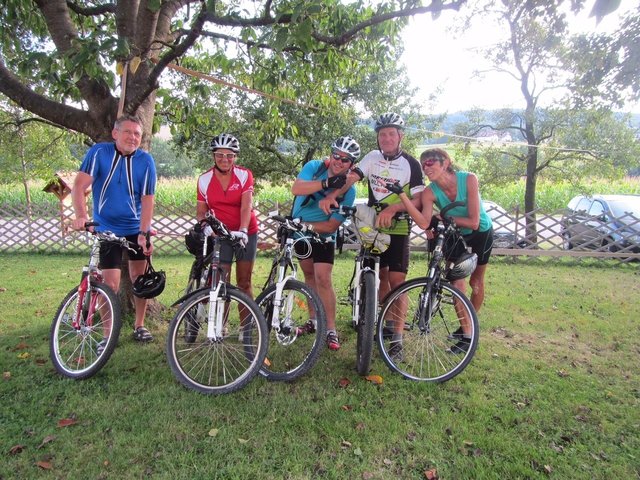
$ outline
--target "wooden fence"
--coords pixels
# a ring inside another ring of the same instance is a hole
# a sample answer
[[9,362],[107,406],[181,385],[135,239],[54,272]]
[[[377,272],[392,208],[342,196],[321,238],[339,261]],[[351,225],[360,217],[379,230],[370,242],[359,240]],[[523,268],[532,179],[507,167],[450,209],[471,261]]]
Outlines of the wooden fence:
[[[557,258],[562,257],[587,258],[604,260],[612,258],[622,263],[640,259],[640,239],[633,235],[626,237],[623,231],[618,232],[620,238],[614,242],[599,232],[588,244],[574,245],[569,251],[567,242],[563,238],[564,228],[562,223],[563,211],[548,214],[538,211],[523,215],[518,212],[514,215],[496,211],[492,213],[495,236],[493,255],[506,256],[526,260],[541,257]],[[64,225],[69,222],[72,214],[70,207],[61,203],[57,206],[37,206],[30,211],[24,206],[0,205],[0,252],[82,252],[87,251],[89,243],[85,234],[65,231]],[[193,224],[195,207],[185,206],[179,207],[156,204],[153,227],[158,232],[154,242],[155,251],[160,254],[185,254],[184,236]],[[263,250],[276,244],[276,224],[268,218],[271,212],[278,211],[285,214],[290,211],[291,205],[268,202],[256,206],[260,227],[260,245]],[[411,237],[412,250],[425,250],[427,243],[423,232],[414,226]],[[344,249],[357,249],[355,235],[348,226]],[[640,219],[633,219],[639,225]]]

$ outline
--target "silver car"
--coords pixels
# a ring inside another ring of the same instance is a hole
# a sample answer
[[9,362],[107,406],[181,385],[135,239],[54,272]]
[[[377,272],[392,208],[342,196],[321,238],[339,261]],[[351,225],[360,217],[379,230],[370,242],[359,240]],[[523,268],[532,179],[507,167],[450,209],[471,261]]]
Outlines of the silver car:
[[561,221],[562,227],[563,248],[568,250],[575,248],[615,252],[620,251],[640,253],[640,195],[598,195],[588,196],[578,195],[571,200]]

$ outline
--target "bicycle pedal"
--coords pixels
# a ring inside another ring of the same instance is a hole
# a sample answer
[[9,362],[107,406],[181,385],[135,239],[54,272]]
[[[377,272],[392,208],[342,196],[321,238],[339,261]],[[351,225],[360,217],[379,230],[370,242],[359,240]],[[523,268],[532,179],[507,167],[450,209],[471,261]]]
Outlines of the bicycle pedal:
[[348,306],[352,305],[352,299],[349,297],[340,297],[338,300],[338,304],[342,305],[346,305]]

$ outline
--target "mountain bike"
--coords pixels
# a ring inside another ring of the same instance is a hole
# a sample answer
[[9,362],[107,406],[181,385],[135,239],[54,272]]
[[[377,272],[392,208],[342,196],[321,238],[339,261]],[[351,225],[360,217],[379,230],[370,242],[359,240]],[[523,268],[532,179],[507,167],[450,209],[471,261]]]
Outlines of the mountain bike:
[[277,234],[279,245],[274,256],[270,272],[260,295],[256,298],[256,302],[264,313],[270,330],[268,356],[260,371],[267,379],[277,381],[292,381],[308,372],[317,361],[326,335],[326,315],[321,299],[314,289],[296,279],[297,268],[293,261],[295,243],[305,244],[309,256],[311,252],[311,242],[325,242],[324,238],[314,232],[305,231],[305,225],[299,220],[274,214],[269,217],[279,223]]
[[[64,376],[75,379],[84,379],[95,375],[106,363],[116,347],[122,323],[121,306],[116,293],[103,282],[102,273],[98,266],[101,241],[117,242],[128,249],[134,251],[125,237],[119,237],[110,232],[90,232],[92,240],[88,265],[83,267],[79,285],[68,293],[62,301],[52,322],[50,333],[50,357],[57,372]],[[99,226],[94,222],[86,222],[85,227],[86,232],[91,227]]]
[[167,335],[167,356],[172,372],[181,383],[187,387],[206,394],[227,394],[242,388],[258,373],[266,357],[268,337],[266,322],[260,308],[250,296],[224,280],[224,274],[220,262],[220,242],[226,239],[238,247],[238,241],[221,222],[208,214],[206,221],[213,231],[213,251],[207,255],[206,242],[203,249],[203,261],[198,288],[184,295],[172,305],[181,305],[170,324]]
[[[463,206],[465,202],[453,202],[440,212],[440,219],[435,229],[434,246],[428,266],[427,275],[404,282],[389,293],[383,303],[378,320],[377,339],[382,358],[390,369],[411,380],[433,382],[444,382],[458,375],[470,362],[477,348],[479,333],[478,319],[474,308],[468,298],[449,282],[467,277],[473,272],[477,263],[477,255],[466,252],[466,245],[455,224],[447,215],[448,210],[457,206]],[[442,246],[447,245],[447,251],[459,245],[464,253],[454,261],[447,260]]]
[[[364,235],[365,230],[374,231],[373,229],[362,224],[357,215],[359,206],[353,207],[342,206],[340,211],[344,216],[352,219],[355,224],[355,230],[361,246],[354,263],[354,269],[348,290],[348,302],[352,307],[352,324],[357,333],[356,354],[356,369],[359,375],[368,375],[371,363],[378,307],[380,279],[380,251],[376,243],[379,233],[370,239]],[[402,219],[405,214],[398,214],[393,218]]]

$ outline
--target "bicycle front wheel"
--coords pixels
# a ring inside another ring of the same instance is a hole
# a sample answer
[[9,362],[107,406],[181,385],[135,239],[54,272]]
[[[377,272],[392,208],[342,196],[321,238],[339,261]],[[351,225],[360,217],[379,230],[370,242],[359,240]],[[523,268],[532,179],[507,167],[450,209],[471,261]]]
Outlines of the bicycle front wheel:
[[383,359],[389,368],[412,380],[432,382],[444,382],[458,375],[470,362],[477,348],[479,333],[477,315],[471,303],[464,294],[450,284],[442,283],[436,288],[430,289],[426,278],[419,278],[401,284],[388,295],[382,308],[377,332],[378,344]]
[[[223,307],[209,315],[210,307],[214,308],[209,300],[210,292],[205,290],[186,299],[172,320],[168,330],[167,347],[167,356],[172,372],[181,383],[187,387],[205,394],[224,394],[233,392],[245,386],[258,372],[266,356],[267,340],[267,329],[263,315],[254,301],[246,294],[232,287],[222,287],[218,304]],[[208,320],[210,316],[213,321],[220,321],[221,332],[219,336],[209,337]],[[217,320],[215,315],[222,315]]]
[[[75,379],[84,379],[95,375],[107,362],[114,350],[117,343],[122,323],[120,305],[116,295],[108,285],[94,281],[88,293],[80,294],[78,287],[68,293],[60,305],[52,323],[50,334],[50,357],[57,372],[64,376]],[[83,305],[78,306],[79,300]]]
[[373,347],[373,342],[377,308],[375,290],[375,275],[373,271],[364,271],[361,277],[360,294],[358,299],[355,300],[359,302],[359,315],[357,327],[357,355],[356,370],[359,375],[367,375],[370,369]]
[[[269,331],[269,343],[267,357],[260,371],[263,376],[272,381],[292,381],[303,375],[311,369],[318,359],[326,334],[326,314],[320,298],[316,292],[304,283],[293,279],[288,279],[283,289],[279,308],[274,305],[276,294],[276,285],[272,285],[267,288],[256,298],[256,302],[264,313]],[[274,311],[278,312],[278,325],[273,325]]]

